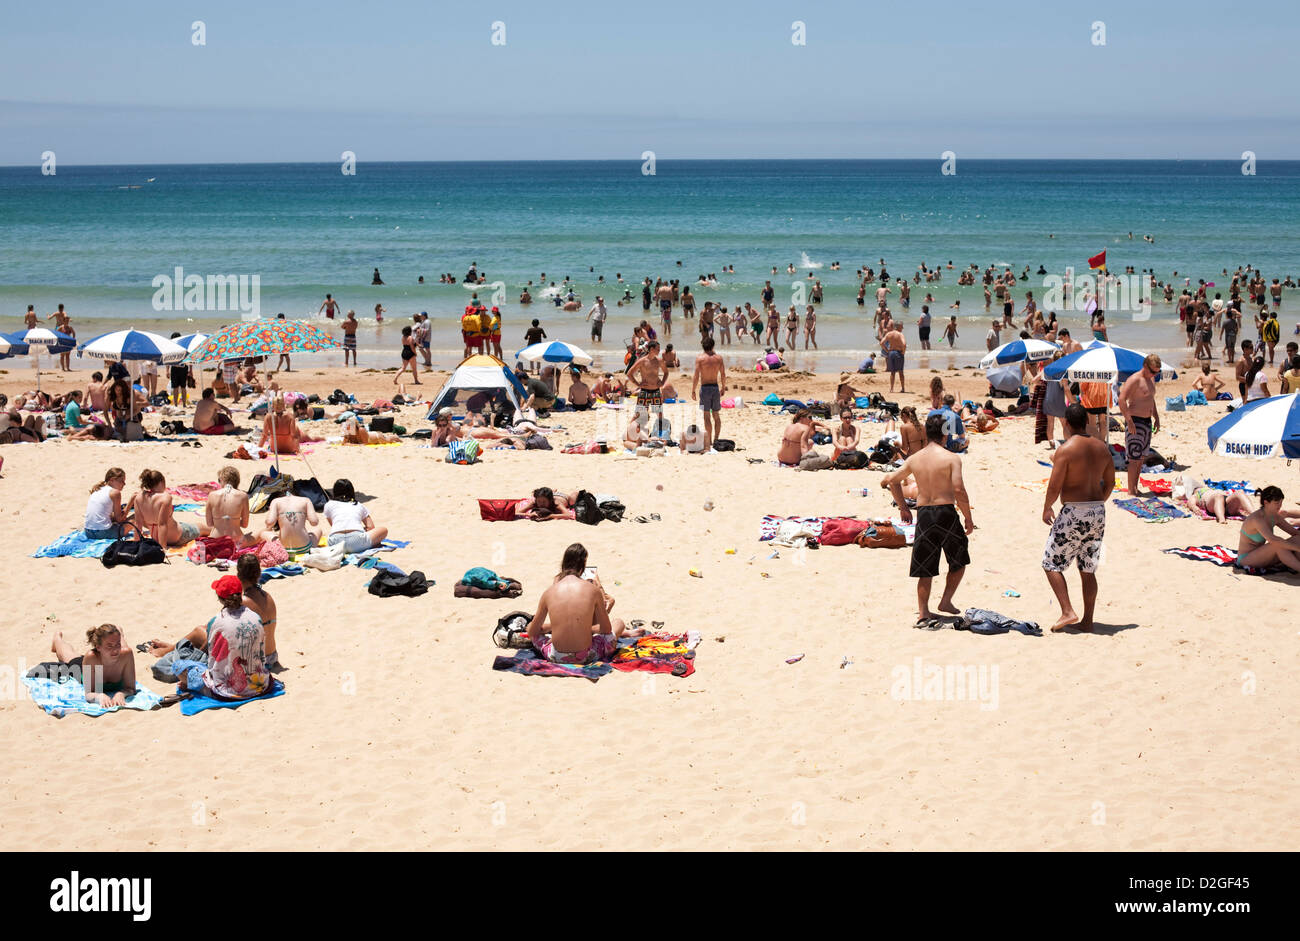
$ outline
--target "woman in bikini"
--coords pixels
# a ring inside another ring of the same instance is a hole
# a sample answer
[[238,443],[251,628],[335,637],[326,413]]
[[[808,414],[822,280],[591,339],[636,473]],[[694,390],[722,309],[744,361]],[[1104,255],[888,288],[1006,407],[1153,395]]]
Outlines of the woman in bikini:
[[274,599],[260,586],[261,566],[259,559],[255,554],[249,553],[240,557],[236,564],[236,573],[242,585],[244,605],[258,615],[261,620],[264,631],[264,663],[268,670],[276,673],[279,666],[275,637],[277,620],[277,611]]
[[[1300,532],[1282,517],[1283,492],[1277,486],[1267,486],[1259,492],[1261,507],[1244,520],[1240,529],[1238,554],[1235,564],[1239,567],[1264,568],[1279,564],[1300,573]],[[1274,527],[1278,527],[1291,538],[1284,538],[1274,534]]]
[[166,547],[176,547],[185,545],[200,536],[207,536],[210,530],[207,526],[188,522],[183,522],[175,520],[173,495],[167,492],[165,477],[159,470],[145,469],[140,476],[141,491],[132,496],[127,508],[128,513],[134,508],[136,522],[153,538]]
[[900,412],[900,421],[898,429],[900,435],[899,448],[903,457],[908,457],[920,451],[925,447],[927,442],[924,427],[920,424],[915,406],[904,406]]
[[816,340],[816,312],[814,306],[810,304],[806,306],[804,325],[804,329],[805,351],[808,347],[810,341],[814,349],[818,347]]
[[251,545],[258,540],[253,534],[243,532],[249,524],[249,495],[239,489],[240,477],[238,469],[227,465],[218,472],[218,481],[222,486],[208,495],[205,510],[205,521],[213,536],[231,538],[237,546]]
[[283,396],[276,395],[272,402],[272,406],[265,419],[259,446],[265,448],[273,441],[277,452],[283,454],[298,454],[302,436],[294,417],[287,412]]
[[127,698],[135,693],[136,683],[133,654],[127,647],[119,627],[111,624],[103,624],[87,631],[88,651],[80,655],[63,637],[63,631],[55,631],[51,648],[59,662],[75,668],[80,672],[85,691],[85,700],[107,708],[124,705]]
[[1251,514],[1250,502],[1246,492],[1241,490],[1223,490],[1205,485],[1201,479],[1189,476],[1178,478],[1175,483],[1175,496],[1181,492],[1185,501],[1191,506],[1214,518],[1221,524],[1225,524],[1230,516],[1244,518]]
[[832,432],[824,425],[813,420],[808,409],[801,409],[795,414],[791,423],[783,430],[781,443],[778,450],[777,459],[782,466],[805,470],[817,470],[831,467],[833,462],[829,457],[818,453],[812,443],[812,435],[818,431],[828,434]]
[[287,552],[303,552],[317,545],[320,539],[319,520],[312,502],[305,497],[290,494],[286,494],[272,500],[267,508],[266,527],[259,536],[264,541],[279,540]]
[[791,305],[788,311],[785,324],[787,340],[786,345],[793,349],[798,341],[796,340],[799,324],[799,317],[795,306]]

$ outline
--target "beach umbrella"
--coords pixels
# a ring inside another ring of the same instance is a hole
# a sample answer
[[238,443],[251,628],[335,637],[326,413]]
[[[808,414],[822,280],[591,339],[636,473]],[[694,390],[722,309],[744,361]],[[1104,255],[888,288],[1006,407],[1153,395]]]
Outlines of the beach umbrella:
[[0,333],[0,357],[6,357],[16,355],[26,355],[29,351],[29,347],[27,343],[19,339],[16,334],[6,334]]
[[1001,345],[987,354],[980,362],[982,369],[994,365],[1013,363],[1024,361],[1036,362],[1050,359],[1060,349],[1057,344],[1043,340],[1019,338]]
[[188,352],[192,352],[208,340],[210,335],[205,333],[194,333],[176,338],[171,341],[180,346]]
[[[1113,383],[1116,379],[1125,380],[1142,369],[1146,353],[1112,345],[1100,344],[1065,356],[1048,365],[1044,372],[1047,379],[1058,379],[1065,376],[1074,381]],[[1174,370],[1162,364],[1162,369],[1156,380],[1176,378],[1177,374]]]
[[1293,393],[1254,400],[1236,409],[1210,426],[1207,431],[1208,446],[1214,454],[1229,456],[1264,458],[1278,456],[1289,458],[1300,458],[1300,394]]
[[65,334],[42,327],[21,330],[6,336],[10,342],[16,341],[27,346],[29,354],[36,354],[36,379],[38,392],[40,387],[39,354],[42,350],[52,355],[70,352],[75,346],[74,338]]
[[583,350],[571,344],[558,340],[539,343],[528,346],[516,353],[516,359],[527,364],[532,364],[540,361],[550,363],[569,363],[585,366],[591,365],[593,361],[591,356]]
[[119,361],[151,361],[159,363],[176,363],[184,359],[187,351],[176,342],[156,334],[131,329],[107,333],[81,344],[77,349],[80,356]]
[[189,361],[197,362],[287,354],[315,352],[342,348],[342,344],[325,330],[308,322],[277,319],[235,323],[210,335],[202,344],[190,350]]
[[1004,365],[990,364],[985,369],[985,374],[992,388],[998,391],[1009,393],[1016,393],[1022,384],[1021,367],[1017,364],[1008,364]]

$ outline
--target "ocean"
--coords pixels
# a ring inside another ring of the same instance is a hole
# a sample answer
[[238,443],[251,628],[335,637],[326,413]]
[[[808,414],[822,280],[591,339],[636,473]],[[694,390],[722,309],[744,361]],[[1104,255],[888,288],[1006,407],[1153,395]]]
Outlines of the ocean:
[[[584,311],[600,293],[611,309],[599,362],[621,363],[622,342],[644,315],[639,283],[644,276],[682,279],[702,302],[757,304],[764,280],[772,281],[782,313],[791,301],[793,282],[819,277],[826,293],[818,314],[818,350],[787,355],[793,367],[827,371],[856,364],[874,345],[871,284],[865,309],[857,307],[855,269],[884,261],[895,278],[942,265],[943,282],[914,285],[910,311],[891,300],[917,350],[915,320],[927,291],[934,295],[935,347],[953,301],[962,301],[957,346],[930,354],[936,368],[976,361],[986,348],[982,284],[958,288],[957,274],[971,264],[1030,268],[1016,292],[1017,313],[1028,289],[1043,297],[1041,267],[1051,274],[1087,273],[1087,259],[1106,248],[1111,272],[1152,269],[1161,281],[1210,280],[1227,292],[1224,270],[1250,263],[1271,278],[1300,275],[1300,162],[1261,162],[1252,176],[1236,161],[1064,161],[960,160],[948,176],[938,160],[659,161],[649,176],[640,162],[362,163],[348,176],[335,164],[60,167],[45,177],[38,166],[0,169],[0,327],[18,329],[28,303],[43,317],[65,303],[80,340],[127,325],[158,332],[208,330],[241,317],[238,310],[156,310],[156,278],[173,274],[258,277],[261,317],[315,318],[327,292],[358,314],[362,365],[397,365],[401,328],[420,310],[431,315],[435,364],[450,368],[460,359],[459,315],[470,293],[464,286],[437,283],[444,272],[461,279],[472,261],[490,282],[503,283],[506,355],[520,348],[528,321],[537,317],[550,336],[591,348]],[[1149,312],[1108,312],[1112,341],[1143,350],[1184,351],[1175,310],[1158,297]],[[569,315],[539,295],[544,281],[570,279],[585,308]],[[693,336],[683,336],[678,310],[675,337],[684,353],[698,348]],[[758,348],[732,345],[732,362],[751,361]],[[537,302],[525,308],[516,301],[530,279]],[[1289,290],[1283,301],[1284,334],[1292,333]],[[716,272],[718,287],[695,287],[698,276]],[[620,273],[634,299],[618,307]],[[1065,323],[1086,325],[1086,315],[1061,313]],[[316,356],[321,365],[341,364],[340,353]],[[376,303],[387,309],[382,325],[373,321]],[[369,284],[376,266],[387,284]],[[477,288],[490,304],[492,287]]]

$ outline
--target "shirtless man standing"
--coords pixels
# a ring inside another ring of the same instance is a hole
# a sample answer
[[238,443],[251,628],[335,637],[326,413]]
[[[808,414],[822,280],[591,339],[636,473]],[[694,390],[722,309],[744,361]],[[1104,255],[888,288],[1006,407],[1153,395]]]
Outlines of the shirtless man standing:
[[671,337],[672,319],[673,291],[670,283],[664,282],[656,291],[656,295],[660,308],[662,324],[666,339]]
[[1254,357],[1253,341],[1244,338],[1241,342],[1242,355],[1235,365],[1235,374],[1238,384],[1239,396],[1245,401],[1247,391],[1245,379],[1253,365]]
[[[702,353],[696,359],[692,383],[692,400],[698,400],[703,416],[705,433],[704,450],[708,452],[720,433],[721,419],[721,398],[726,389],[726,376],[724,359],[715,352],[714,338],[710,335],[705,335],[701,342]],[[703,312],[700,319],[703,324]]]
[[596,576],[590,582],[582,577],[587,569],[587,551],[581,543],[574,543],[565,550],[560,571],[549,588],[543,592],[528,630],[529,638],[544,658],[557,663],[581,664],[610,659],[617,648],[618,638],[625,633],[625,625],[621,619],[610,620],[609,612],[614,602],[604,592]]
[[332,294],[327,294],[325,300],[318,310],[318,314],[323,311],[328,319],[333,320],[338,308],[338,302],[332,298]]
[[237,546],[250,545],[257,540],[252,534],[245,534],[244,529],[249,523],[249,495],[239,489],[240,477],[238,470],[227,465],[218,472],[217,478],[222,487],[210,493],[206,501],[205,520],[215,537],[227,536],[233,540]]
[[[932,579],[938,574],[940,551],[945,555],[949,569],[938,610],[948,614],[960,614],[953,601],[953,596],[970,561],[967,537],[975,528],[963,479],[961,458],[944,447],[946,431],[943,416],[936,414],[928,417],[925,424],[927,446],[906,459],[901,467],[882,478],[882,484],[890,489],[904,523],[911,523],[912,517],[902,485],[909,475],[914,476],[917,488],[917,525],[911,558],[910,575],[917,579],[918,623],[934,619],[929,607]],[[959,509],[965,523],[957,517]]]
[[[1105,505],[1115,485],[1115,472],[1109,449],[1104,443],[1085,434],[1089,416],[1078,403],[1067,406],[1065,413],[1066,440],[1056,450],[1041,519],[1052,527],[1044,551],[1042,566],[1063,612],[1051,629],[1056,632],[1076,622],[1080,630],[1091,631],[1097,593],[1096,570],[1100,561],[1105,527]],[[1081,575],[1084,604],[1083,619],[1079,619],[1072,606],[1064,573],[1075,560]],[[1054,514],[1053,505],[1059,496],[1062,504],[1060,515]]]
[[627,370],[627,378],[638,386],[636,407],[656,414],[662,411],[663,398],[661,389],[668,376],[668,370],[663,364],[659,354],[659,344],[657,340],[650,340],[647,345],[645,354]]
[[904,366],[906,347],[906,341],[903,333],[893,326],[884,336],[882,343],[882,349],[886,355],[886,363],[890,381],[890,393],[894,391],[895,374],[899,381],[899,391],[905,393],[905,385]]
[[1128,488],[1130,495],[1136,497],[1148,495],[1140,491],[1140,474],[1146,453],[1150,446],[1152,433],[1159,431],[1160,422],[1155,400],[1155,379],[1161,371],[1161,361],[1158,355],[1153,353],[1146,356],[1142,369],[1128,378],[1120,390],[1118,405],[1125,420]]
[[263,541],[271,541],[277,538],[288,552],[304,551],[318,545],[321,533],[316,527],[319,521],[313,503],[305,497],[288,494],[273,499],[267,508],[266,527],[260,536]]

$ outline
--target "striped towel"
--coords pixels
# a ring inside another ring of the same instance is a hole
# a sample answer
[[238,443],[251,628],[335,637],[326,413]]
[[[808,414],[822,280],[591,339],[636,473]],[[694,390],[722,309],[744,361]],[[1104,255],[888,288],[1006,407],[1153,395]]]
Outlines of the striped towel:
[[1238,573],[1253,575],[1265,575],[1288,570],[1281,565],[1265,569],[1236,566],[1237,551],[1223,545],[1207,545],[1205,546],[1192,546],[1184,548],[1171,548],[1163,550],[1163,552],[1177,555],[1190,560],[1210,562],[1218,566],[1232,568]]

